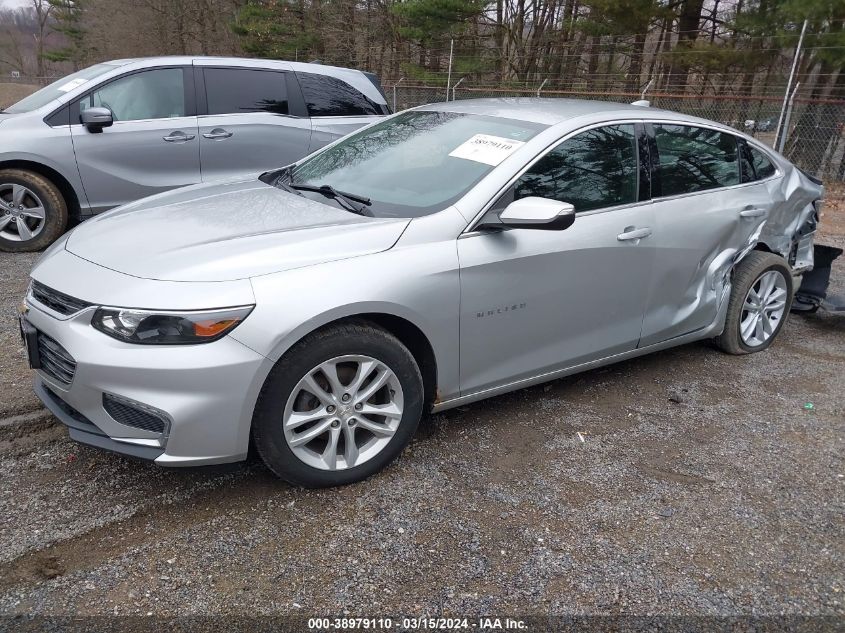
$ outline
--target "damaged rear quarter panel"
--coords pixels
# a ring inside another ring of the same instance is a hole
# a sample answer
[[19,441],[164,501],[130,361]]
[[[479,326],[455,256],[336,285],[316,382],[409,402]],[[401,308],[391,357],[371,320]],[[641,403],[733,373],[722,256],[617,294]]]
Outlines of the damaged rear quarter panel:
[[812,267],[812,241],[817,217],[814,202],[822,198],[824,191],[823,186],[816,184],[787,161],[780,160],[779,167],[784,176],[773,178],[765,183],[774,203],[759,238],[759,243],[788,260],[797,272]]

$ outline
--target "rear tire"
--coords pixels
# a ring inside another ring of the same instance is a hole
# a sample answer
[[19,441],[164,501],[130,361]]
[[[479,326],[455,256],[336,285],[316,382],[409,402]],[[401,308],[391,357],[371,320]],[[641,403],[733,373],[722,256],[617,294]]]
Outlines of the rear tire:
[[[291,484],[307,487],[338,486],[360,481],[381,470],[397,457],[413,437],[421,417],[423,405],[423,382],[418,366],[409,350],[392,334],[366,322],[353,322],[329,327],[311,334],[291,348],[272,368],[259,396],[252,422],[252,436],[256,450],[271,471]],[[380,416],[379,409],[389,414]]]
[[67,226],[68,218],[67,204],[58,188],[46,178],[34,172],[17,169],[2,169],[0,173],[0,251],[11,252],[25,252],[36,251],[46,248],[63,234]]
[[771,345],[781,330],[788,316],[794,292],[791,270],[783,258],[775,254],[759,251],[752,251],[739,264],[734,271],[725,326],[722,334],[714,339],[717,346],[726,353],[737,355],[763,351]]

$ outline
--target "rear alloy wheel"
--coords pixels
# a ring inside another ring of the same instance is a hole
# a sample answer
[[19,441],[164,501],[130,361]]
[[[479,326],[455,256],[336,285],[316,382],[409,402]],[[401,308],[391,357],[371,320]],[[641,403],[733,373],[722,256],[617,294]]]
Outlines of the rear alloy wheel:
[[422,413],[423,387],[420,371],[411,352],[393,334],[366,322],[353,322],[328,327],[310,335],[295,345],[278,361],[265,382],[256,406],[252,427],[254,445],[265,464],[278,476],[293,484],[311,487],[335,486],[359,481],[379,471],[397,457],[413,437]]
[[733,354],[746,354],[764,350],[771,344],[784,325],[793,298],[793,286],[790,268],[781,256],[755,250],[742,260],[735,271],[724,331],[715,341],[723,351]]
[[22,170],[0,170],[0,250],[15,252],[36,251],[44,248],[54,241],[64,232],[67,222],[67,207],[58,189],[50,182],[38,174]]

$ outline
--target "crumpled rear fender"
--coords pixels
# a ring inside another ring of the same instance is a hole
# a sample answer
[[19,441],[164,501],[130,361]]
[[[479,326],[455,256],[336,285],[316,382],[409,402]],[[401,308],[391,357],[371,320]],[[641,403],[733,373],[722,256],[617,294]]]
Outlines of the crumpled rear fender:
[[784,257],[792,267],[795,274],[811,269],[813,264],[813,240],[818,222],[824,188],[793,165],[781,166],[785,173],[783,178],[772,180],[769,184],[770,193],[775,203],[755,242],[750,248],[743,249],[742,257],[759,244],[765,245],[767,249]]

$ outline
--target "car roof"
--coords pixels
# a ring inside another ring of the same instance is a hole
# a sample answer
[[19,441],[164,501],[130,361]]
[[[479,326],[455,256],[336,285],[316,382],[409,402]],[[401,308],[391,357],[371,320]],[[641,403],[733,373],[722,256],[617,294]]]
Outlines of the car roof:
[[671,111],[651,107],[606,101],[566,98],[505,97],[472,99],[425,105],[417,109],[492,116],[545,124],[550,126],[584,117],[594,118],[598,121],[612,119],[640,119],[667,120],[715,126],[735,134],[738,131],[715,122]]
[[167,62],[175,65],[195,62],[218,63],[224,65],[238,65],[247,62],[251,64],[265,64],[282,63],[288,66],[293,70],[315,72],[320,72],[321,68],[328,70],[337,70],[360,74],[367,74],[362,71],[350,68],[327,65],[316,62],[298,62],[280,59],[195,55],[174,55],[172,56],[155,56],[119,59],[105,61],[104,64],[119,66],[130,64],[144,64],[152,62]]

